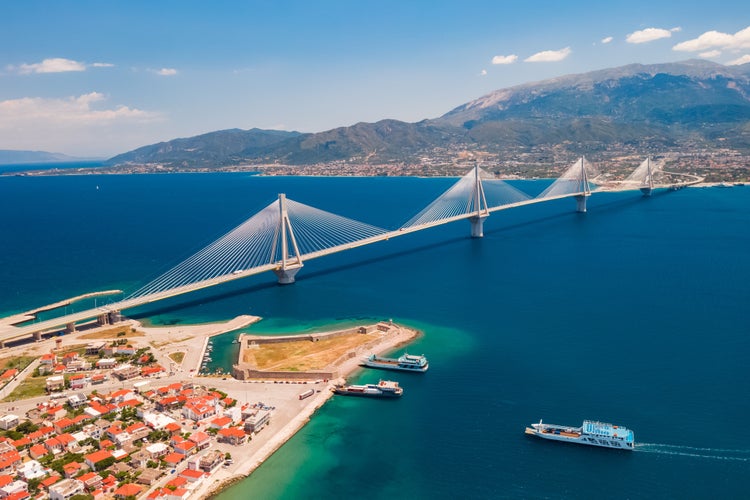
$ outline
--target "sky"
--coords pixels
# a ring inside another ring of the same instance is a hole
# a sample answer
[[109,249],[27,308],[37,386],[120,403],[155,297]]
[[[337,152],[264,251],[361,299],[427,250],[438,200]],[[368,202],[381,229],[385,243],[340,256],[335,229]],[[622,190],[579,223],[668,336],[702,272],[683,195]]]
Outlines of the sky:
[[0,7],[0,149],[41,150],[87,157],[108,157],[152,143],[224,129],[255,128],[318,132],[357,123],[391,119],[413,122],[436,117],[496,89],[549,78],[634,63],[650,64],[701,58],[724,64],[750,63],[750,1],[694,1],[551,1],[333,0],[199,1],[184,0],[60,1],[7,0]]

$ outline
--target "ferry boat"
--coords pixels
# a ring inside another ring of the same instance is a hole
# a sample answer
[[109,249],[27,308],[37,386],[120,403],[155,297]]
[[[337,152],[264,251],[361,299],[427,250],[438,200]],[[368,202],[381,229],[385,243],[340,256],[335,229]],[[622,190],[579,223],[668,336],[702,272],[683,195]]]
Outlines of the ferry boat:
[[363,359],[362,365],[368,367],[374,368],[395,370],[417,372],[426,372],[429,367],[429,363],[424,355],[418,356],[405,354],[396,359],[392,358],[384,358],[373,354]]
[[584,420],[581,427],[573,427],[550,424],[544,424],[541,419],[538,424],[533,424],[525,429],[525,434],[536,436],[546,439],[618,449],[632,451],[634,447],[634,432],[624,427],[596,421]]
[[403,389],[399,386],[398,382],[380,380],[378,384],[352,385],[337,385],[332,390],[337,394],[355,396],[372,397],[389,398],[400,397],[403,393]]

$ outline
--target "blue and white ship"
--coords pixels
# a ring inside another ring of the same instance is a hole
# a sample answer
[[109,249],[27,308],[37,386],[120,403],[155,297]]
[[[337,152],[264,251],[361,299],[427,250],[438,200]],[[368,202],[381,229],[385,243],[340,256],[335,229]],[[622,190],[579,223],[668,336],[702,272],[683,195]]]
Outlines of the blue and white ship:
[[553,424],[544,424],[541,419],[539,423],[533,424],[525,429],[525,434],[537,436],[546,439],[611,448],[633,451],[634,447],[634,432],[624,427],[596,421],[584,420],[582,427],[572,427]]

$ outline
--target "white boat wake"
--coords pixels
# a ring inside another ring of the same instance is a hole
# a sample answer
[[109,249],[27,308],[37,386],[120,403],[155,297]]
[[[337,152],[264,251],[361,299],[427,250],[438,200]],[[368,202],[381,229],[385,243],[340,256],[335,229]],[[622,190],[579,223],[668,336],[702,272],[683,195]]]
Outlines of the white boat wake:
[[709,459],[746,462],[750,461],[750,449],[728,449],[699,447],[654,443],[636,443],[635,447],[635,451],[667,455]]

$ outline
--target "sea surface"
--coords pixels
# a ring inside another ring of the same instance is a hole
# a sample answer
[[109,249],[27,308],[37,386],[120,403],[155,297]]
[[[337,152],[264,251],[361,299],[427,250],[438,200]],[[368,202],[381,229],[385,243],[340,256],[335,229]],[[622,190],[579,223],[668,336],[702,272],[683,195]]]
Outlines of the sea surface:
[[[469,223],[463,221],[308,262],[293,286],[277,286],[271,273],[134,310],[130,314],[157,324],[205,322],[251,313],[265,318],[247,331],[272,334],[389,319],[420,329],[425,335],[408,352],[428,355],[432,368],[424,375],[360,371],[354,381],[376,381],[382,376],[399,380],[406,393],[397,401],[333,397],[302,430],[250,477],[225,491],[220,499],[423,498],[746,498],[750,495],[750,433],[745,431],[750,411],[750,187],[728,189],[694,188],[642,197],[638,192],[594,194],[586,214],[574,213],[574,200],[561,200],[495,213],[485,223],[485,238],[469,239]],[[9,314],[93,290],[137,288],[266,206],[280,192],[297,201],[383,227],[397,228],[452,184],[452,179],[259,177],[240,174],[173,174],[108,176],[0,177],[0,314]],[[538,420],[579,426],[583,419],[598,419],[633,428],[638,446],[632,453],[547,442],[523,435],[524,427]],[[234,332],[216,340],[212,368],[229,368],[235,355]],[[539,193],[546,181],[516,183],[520,189]],[[87,302],[71,305],[68,310],[90,306]]]

